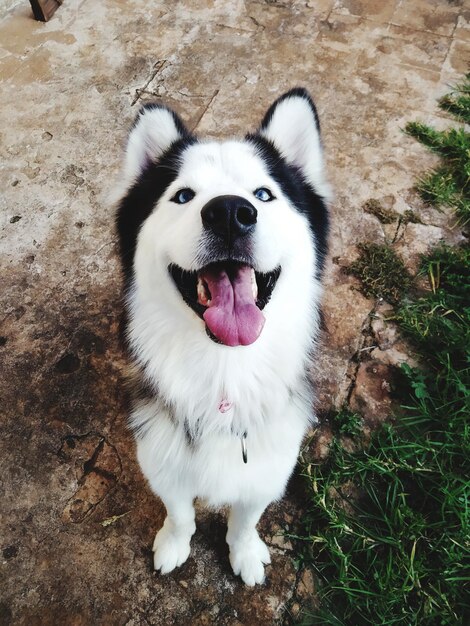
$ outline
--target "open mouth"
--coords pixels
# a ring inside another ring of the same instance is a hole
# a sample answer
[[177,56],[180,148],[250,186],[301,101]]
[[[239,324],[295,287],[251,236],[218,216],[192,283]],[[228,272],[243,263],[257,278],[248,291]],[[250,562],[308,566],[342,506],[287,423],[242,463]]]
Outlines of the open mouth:
[[250,265],[232,261],[212,263],[198,271],[187,271],[172,263],[168,269],[184,301],[200,317],[205,321],[208,334],[213,340],[229,346],[248,345],[256,341],[262,330],[265,319],[262,311],[271,297],[281,271],[280,267],[269,273],[256,272]]

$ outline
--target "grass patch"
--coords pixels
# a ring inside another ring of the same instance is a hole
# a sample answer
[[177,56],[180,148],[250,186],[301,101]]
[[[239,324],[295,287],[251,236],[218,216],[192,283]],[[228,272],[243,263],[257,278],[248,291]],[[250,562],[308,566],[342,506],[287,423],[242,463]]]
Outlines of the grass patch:
[[430,293],[417,301],[404,304],[398,309],[397,320],[429,365],[425,372],[403,367],[410,391],[404,408],[406,414],[395,427],[387,425],[373,435],[369,447],[351,454],[341,446],[340,434],[357,435],[361,417],[344,409],[333,422],[336,433],[328,459],[322,464],[305,464],[305,473],[309,487],[310,506],[304,520],[305,561],[315,569],[321,582],[321,609],[314,615],[306,615],[302,624],[423,626],[465,624],[470,616],[470,595],[464,595],[463,586],[470,581],[469,524],[470,429],[468,423],[470,408],[470,324],[469,289],[470,255],[468,250],[441,249],[423,261],[422,269],[429,277]]
[[420,275],[427,275],[431,292],[414,301],[404,304],[398,309],[397,318],[403,330],[426,358],[426,362],[437,365],[442,369],[447,370],[448,366],[459,369],[465,365],[470,345],[470,248],[450,248],[444,247],[435,251],[423,260],[420,271]]
[[[371,435],[370,441],[358,451],[348,451],[341,443],[345,435],[361,440],[361,417],[344,408],[331,421],[334,434],[329,455],[324,463],[303,462],[310,503],[303,518],[303,565],[316,571],[319,583],[320,607],[315,613],[304,613],[302,624],[341,626],[452,626],[470,623],[470,480],[470,249],[441,247],[422,260],[420,274],[427,278],[428,290],[412,299],[403,297],[411,285],[411,279],[400,260],[387,246],[363,244],[360,257],[349,270],[363,281],[365,295],[384,298],[396,305],[395,320],[426,366],[419,371],[403,365],[402,414],[395,424],[387,424]],[[443,157],[444,164],[427,178],[432,191],[428,201],[440,205],[444,197],[464,220],[468,210],[468,184],[470,172],[470,140],[463,130],[438,133],[427,127],[413,125],[408,130]],[[446,107],[466,122],[470,110],[470,75],[445,101]]]
[[417,223],[421,224],[423,223],[417,214],[413,210],[409,209],[405,210],[404,214],[400,214],[394,210],[385,208],[377,199],[369,199],[364,203],[363,208],[364,212],[374,215],[382,224],[391,224],[395,222],[399,222],[399,224]]
[[450,113],[464,123],[470,124],[470,72],[465,76],[465,80],[455,88],[452,92],[444,96],[439,102],[440,108]]
[[[470,218],[470,135],[464,127],[439,131],[419,122],[409,122],[405,128],[405,132],[414,137],[432,151],[442,157],[442,162],[440,166],[422,178],[418,184],[418,189],[424,201],[437,207],[448,206],[454,210],[462,224],[466,224]],[[439,106],[453,115],[460,121],[470,124],[470,74],[467,74],[464,81],[460,84],[449,94],[440,100]]]
[[361,282],[361,291],[366,297],[377,298],[382,298],[393,304],[398,303],[411,285],[411,277],[403,262],[389,246],[371,243],[365,243],[357,245],[361,255],[344,271],[357,277]]
[[406,209],[401,219],[402,223],[406,224],[410,223],[417,224],[421,224],[423,223],[419,216],[413,210],[409,209]]
[[394,210],[383,207],[379,201],[375,199],[370,199],[363,204],[363,210],[367,213],[374,215],[381,223],[386,224],[390,224],[394,222],[399,218],[399,214]]
[[360,415],[344,408],[331,416],[331,420],[334,432],[340,435],[345,435],[351,437],[358,436],[361,434],[363,425],[362,419]]

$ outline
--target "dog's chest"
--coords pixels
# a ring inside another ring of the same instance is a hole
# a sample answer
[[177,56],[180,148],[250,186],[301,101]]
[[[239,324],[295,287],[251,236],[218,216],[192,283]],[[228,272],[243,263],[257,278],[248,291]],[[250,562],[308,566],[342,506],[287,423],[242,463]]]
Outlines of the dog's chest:
[[196,438],[202,436],[207,432],[229,433],[239,436],[248,431],[253,431],[278,413],[285,406],[289,399],[290,390],[282,371],[274,362],[264,362],[258,359],[248,360],[242,357],[237,359],[233,353],[229,359],[217,355],[204,353],[197,354],[193,351],[175,367],[169,366],[171,359],[168,358],[156,374],[159,390],[172,410],[174,418],[178,421],[183,421],[190,435]]
[[163,492],[174,490],[175,476],[184,491],[204,499],[209,505],[218,506],[245,499],[268,502],[280,496],[295,463],[300,443],[308,423],[308,415],[296,402],[290,402],[281,413],[277,411],[268,422],[248,432],[246,439],[246,463],[242,453],[242,438],[234,434],[207,429],[197,440],[189,443],[182,428],[161,414],[156,420],[154,410],[147,404],[136,410],[133,417],[144,421],[153,416],[143,437],[137,439],[139,462],[145,474],[153,478]]
[[283,410],[292,394],[296,392],[303,374],[304,358],[294,350],[286,351],[284,342],[278,337],[273,337],[268,328],[253,346],[228,349],[208,341],[204,332],[199,332],[173,319],[171,333],[152,322],[157,317],[144,307],[136,308],[130,327],[130,337],[138,363],[143,366],[146,376],[170,410],[174,419],[184,423],[190,435],[196,438],[207,432],[241,435],[245,432],[254,430],[270,420]]

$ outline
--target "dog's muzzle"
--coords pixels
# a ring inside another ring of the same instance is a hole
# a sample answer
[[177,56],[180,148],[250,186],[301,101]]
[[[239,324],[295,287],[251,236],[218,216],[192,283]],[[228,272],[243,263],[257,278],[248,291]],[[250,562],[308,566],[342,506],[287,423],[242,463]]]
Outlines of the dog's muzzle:
[[188,271],[172,263],[168,269],[185,302],[204,320],[209,336],[219,343],[229,346],[250,345],[257,340],[263,328],[265,320],[262,310],[269,300],[281,271],[280,266],[267,273],[256,272],[252,255],[253,237],[258,215],[255,207],[245,198],[233,195],[223,195],[211,199],[201,210],[201,217],[206,233],[205,256],[200,258],[201,266],[198,271]]

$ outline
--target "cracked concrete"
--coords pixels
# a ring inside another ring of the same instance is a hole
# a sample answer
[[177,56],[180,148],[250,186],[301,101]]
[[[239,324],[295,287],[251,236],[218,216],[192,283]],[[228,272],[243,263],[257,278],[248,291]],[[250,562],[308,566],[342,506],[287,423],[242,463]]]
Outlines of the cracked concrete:
[[[286,500],[272,507],[262,520],[261,531],[274,554],[264,588],[247,589],[231,574],[224,538],[223,513],[201,513],[192,555],[185,566],[165,578],[151,572],[151,544],[165,512],[144,483],[136,464],[133,443],[125,424],[126,407],[119,375],[123,363],[117,340],[121,285],[109,195],[117,174],[125,135],[141,102],[158,98],[176,108],[194,130],[217,138],[252,130],[273,98],[294,85],[305,85],[313,94],[320,112],[329,173],[335,193],[330,259],[325,290],[325,339],[312,374],[317,382],[321,415],[348,400],[365,414],[371,426],[386,415],[390,406],[390,372],[397,363],[412,357],[387,318],[387,305],[366,299],[343,269],[357,256],[357,242],[391,242],[412,270],[420,254],[441,240],[456,241],[460,236],[451,216],[422,205],[412,189],[416,178],[436,160],[401,130],[408,121],[420,119],[440,127],[450,124],[435,103],[467,69],[470,58],[470,10],[463,1],[427,0],[315,0],[238,0],[170,1],[66,0],[48,24],[34,22],[27,1],[0,0],[1,240],[1,474],[2,478],[0,624],[259,625],[282,623],[302,605],[315,605],[315,581],[294,567],[295,546],[279,537],[280,530],[293,530],[303,508],[299,480],[293,480]],[[383,224],[362,207],[372,197],[402,215],[412,208],[423,223]],[[318,432],[314,451],[320,458],[328,451],[328,425]]]

